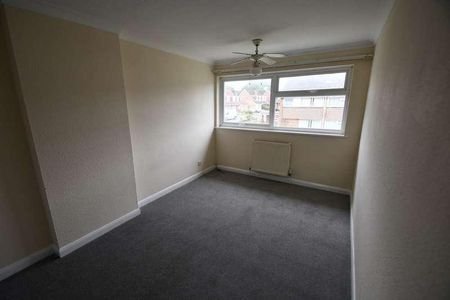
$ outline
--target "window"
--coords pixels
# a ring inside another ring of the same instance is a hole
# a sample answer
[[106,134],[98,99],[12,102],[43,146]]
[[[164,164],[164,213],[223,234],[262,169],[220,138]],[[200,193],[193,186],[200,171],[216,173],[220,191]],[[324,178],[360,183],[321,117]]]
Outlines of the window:
[[224,77],[220,79],[220,126],[262,129],[280,131],[289,131],[343,135],[345,131],[346,118],[348,107],[348,89],[351,71],[350,67],[310,70],[288,73],[281,72],[257,77],[242,76]]

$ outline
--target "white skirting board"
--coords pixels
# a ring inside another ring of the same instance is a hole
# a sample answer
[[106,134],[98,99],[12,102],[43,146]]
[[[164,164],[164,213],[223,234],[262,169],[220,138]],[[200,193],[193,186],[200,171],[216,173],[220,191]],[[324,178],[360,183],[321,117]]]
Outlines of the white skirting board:
[[[0,281],[28,267],[50,255],[55,254],[61,257],[63,257],[94,240],[115,228],[137,216],[140,214],[140,209],[138,208],[111,222],[97,229],[74,241],[60,248],[55,245],[51,245],[46,248],[36,252],[31,255],[0,269]],[[173,185],[170,186],[138,202],[140,208],[141,207],[169,193],[174,190],[183,186],[191,182],[205,174],[213,170],[217,167],[214,165],[200,172],[186,178]]]
[[217,169],[236,173],[253,176],[262,178],[291,184],[323,190],[338,193],[347,195],[351,195],[351,190],[346,189],[338,187],[321,184],[292,178],[290,177],[284,177],[266,174],[253,172],[249,170],[247,170],[221,165],[217,165]]
[[115,220],[91,232],[77,240],[70,243],[60,248],[53,244],[22,259],[12,264],[0,269],[0,281],[20,271],[53,254],[57,254],[59,257],[63,257],[90,242],[140,214],[140,209],[136,209]]
[[32,254],[19,260],[14,263],[0,269],[0,281],[1,281],[28,267],[54,253],[54,249],[52,245],[51,245]]
[[203,170],[202,171],[188,177],[164,189],[153,194],[139,201],[138,202],[138,207],[142,207],[148,204],[169,193],[195,180],[203,175],[212,171],[216,168],[215,164]]
[[101,227],[68,244],[56,250],[58,256],[63,257],[94,240],[115,228],[124,223],[139,215],[141,210],[138,208]]
[[[140,214],[140,209],[138,208],[115,220],[66,245],[58,249],[56,246],[52,245],[1,269],[0,270],[0,281],[26,268],[48,256],[54,253],[61,257],[65,256],[99,237]],[[351,195],[351,191],[346,189],[309,182],[295,179],[257,173],[246,170],[220,165],[216,168],[223,170],[247,175],[259,177],[282,182],[303,186],[344,194]],[[212,166],[200,172],[186,178],[138,202],[139,208],[179,188],[191,182],[205,174],[214,170],[217,166]],[[353,228],[351,228],[352,240],[352,294],[354,294],[354,260],[353,237]]]

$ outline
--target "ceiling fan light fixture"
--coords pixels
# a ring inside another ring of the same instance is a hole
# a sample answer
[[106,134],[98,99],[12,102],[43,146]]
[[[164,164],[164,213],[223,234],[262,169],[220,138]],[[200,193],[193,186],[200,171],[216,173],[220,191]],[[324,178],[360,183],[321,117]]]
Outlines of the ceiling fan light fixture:
[[255,62],[251,68],[250,69],[250,73],[255,76],[257,76],[261,74],[262,72],[262,68],[259,63]]
[[255,53],[232,52],[231,53],[248,56],[245,58],[231,63],[231,65],[239,64],[249,60],[254,62],[253,66],[250,70],[250,73],[256,76],[262,74],[262,69],[260,65],[260,61],[261,62],[269,66],[277,63],[277,61],[271,58],[281,58],[287,55],[280,53],[259,53],[259,46],[263,39],[253,39],[252,41],[255,46]]

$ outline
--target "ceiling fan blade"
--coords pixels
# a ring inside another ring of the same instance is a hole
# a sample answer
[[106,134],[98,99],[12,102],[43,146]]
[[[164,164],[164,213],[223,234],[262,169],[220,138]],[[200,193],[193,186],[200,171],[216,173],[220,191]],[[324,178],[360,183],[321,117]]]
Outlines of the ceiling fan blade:
[[264,56],[261,59],[260,57],[260,61],[261,61],[268,65],[272,65],[276,63],[276,61],[268,57]]
[[249,56],[253,54],[238,52],[231,52],[234,54],[246,55],[250,55]]
[[233,65],[241,63],[245,61],[249,61],[251,59],[249,58],[243,58],[245,59],[241,59],[230,64],[231,65]]
[[268,57],[279,58],[286,57],[286,55],[281,53],[264,53],[264,55],[266,55]]

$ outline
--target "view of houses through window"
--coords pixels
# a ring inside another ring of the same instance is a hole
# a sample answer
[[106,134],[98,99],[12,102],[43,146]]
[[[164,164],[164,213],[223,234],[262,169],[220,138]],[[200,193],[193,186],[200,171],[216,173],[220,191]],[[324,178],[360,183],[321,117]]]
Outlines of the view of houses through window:
[[276,106],[274,124],[275,127],[294,128],[304,128],[323,129],[340,130],[342,122],[343,114],[345,103],[345,96],[320,96],[316,97],[281,97],[276,99]]
[[269,124],[270,104],[270,99],[271,79],[258,79],[256,80],[232,81],[225,82],[224,89],[224,121],[232,123],[263,124]]
[[[275,103],[273,127],[283,128],[298,129],[341,130],[343,120],[346,97],[344,92],[340,95],[324,95],[275,97]],[[271,78],[260,79],[236,80],[224,81],[223,90],[223,122],[247,125],[270,125]],[[333,89],[340,88],[344,89],[346,73],[342,73],[325,74],[280,78],[279,83],[280,95],[284,90],[291,91],[298,86],[297,90],[307,90],[308,85],[320,89]]]

